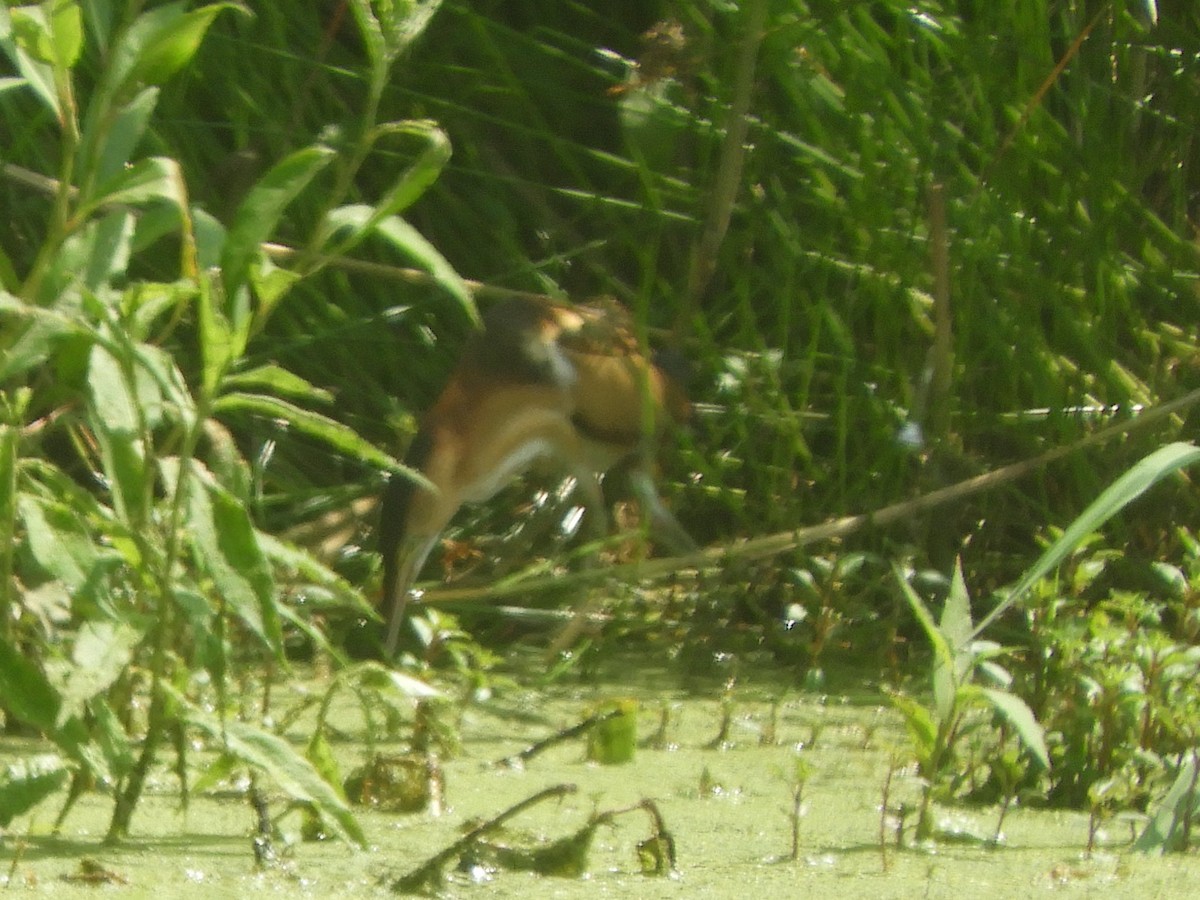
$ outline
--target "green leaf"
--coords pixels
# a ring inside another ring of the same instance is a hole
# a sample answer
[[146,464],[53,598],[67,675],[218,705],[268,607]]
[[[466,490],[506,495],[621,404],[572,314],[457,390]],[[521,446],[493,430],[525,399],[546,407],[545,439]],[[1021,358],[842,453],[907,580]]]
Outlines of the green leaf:
[[1146,853],[1161,853],[1187,850],[1189,837],[1195,822],[1198,809],[1198,798],[1197,787],[1200,782],[1200,752],[1193,747],[1182,761],[1177,776],[1169,789],[1156,804],[1143,831],[1132,845],[1134,850]]
[[903,717],[915,750],[919,762],[925,769],[938,742],[938,729],[929,710],[913,699],[901,693],[889,693],[889,699],[894,707],[900,712]]
[[103,345],[94,345],[89,356],[88,385],[93,424],[116,510],[120,518],[133,527],[140,527],[147,483],[145,451],[140,434],[138,401],[124,375],[121,365]]
[[0,638],[0,700],[5,710],[19,720],[43,732],[51,733],[55,731],[61,699],[51,683],[34,663],[4,639]]
[[[149,383],[145,378],[139,379],[139,399],[150,421],[156,423],[162,420],[167,411],[173,412],[178,422],[187,430],[192,429],[197,417],[197,410],[187,384],[172,355],[162,348],[149,344],[136,344],[133,350],[139,373],[148,377]],[[170,407],[163,407],[164,401]]]
[[374,68],[385,67],[411,46],[425,30],[433,16],[441,6],[442,0],[417,0],[410,2],[399,3],[392,0],[353,0],[351,7],[357,21]]
[[222,308],[220,301],[221,283],[219,279],[203,275],[199,280],[199,291],[197,307],[201,352],[203,360],[202,396],[211,397],[217,392],[222,378],[234,359],[240,355],[245,343],[235,339],[232,327]]
[[396,216],[391,216],[376,222],[375,233],[385,239],[431,275],[435,282],[457,300],[472,322],[478,325],[481,321],[473,297],[460,275],[437,249],[418,231],[406,221]]
[[4,4],[0,4],[0,45],[12,59],[25,84],[31,88],[37,97],[53,114],[59,122],[63,122],[63,112],[60,102],[53,68],[49,63],[40,61],[33,56],[14,32],[8,9]]
[[164,202],[181,211],[187,209],[187,198],[185,182],[179,164],[174,160],[162,156],[142,160],[124,169],[98,189],[96,197],[81,206],[78,216],[83,219],[99,208],[118,204],[135,206]]
[[62,789],[66,784],[72,770],[65,760],[54,754],[44,754],[9,763],[0,775],[0,828],[7,828],[16,816],[24,814],[43,800]]
[[1052,767],[1045,741],[1044,729],[1037,721],[1030,707],[1020,697],[1006,691],[989,688],[979,688],[980,693],[989,703],[1015,730],[1021,742],[1030,752],[1045,771]]
[[238,412],[247,412],[280,421],[300,432],[323,441],[343,453],[384,470],[404,470],[392,457],[377,448],[350,428],[328,417],[269,395],[234,392],[218,398],[214,404],[214,413],[223,414]]
[[62,725],[73,716],[82,714],[87,703],[109,688],[117,680],[133,658],[133,651],[143,636],[128,624],[103,622],[86,622],[81,627],[73,648],[69,666],[65,670],[65,677],[60,685],[61,708],[58,715],[58,726]]
[[[159,88],[147,86],[121,107],[113,122],[87,122],[86,130],[104,126],[104,141],[99,151],[100,157],[96,170],[96,179],[100,182],[108,181],[120,175],[132,158],[144,135],[159,96]],[[86,133],[83,139],[85,146],[91,145],[91,135]]]
[[[187,463],[191,468],[185,490],[189,535],[197,565],[213,582],[217,592],[229,607],[277,656],[282,654],[282,635],[272,575],[244,506],[220,485],[193,459]],[[178,460],[163,460],[164,478],[174,489],[180,476]]]
[[342,802],[348,803],[342,785],[342,778],[341,771],[323,728],[316,728],[305,750],[305,757],[319,774],[325,782],[333,788]]
[[127,382],[121,364],[105,346],[95,344],[91,349],[88,368],[88,384],[92,410],[99,424],[106,432],[123,435],[136,434],[139,430],[139,417],[136,400]]
[[56,64],[65,69],[71,69],[78,60],[83,46],[83,28],[81,11],[77,3],[72,0],[53,0],[45,5],[51,10],[49,20]]
[[294,152],[274,166],[249,192],[238,208],[228,233],[222,255],[223,279],[226,297],[232,298],[247,282],[251,262],[261,254],[261,244],[273,234],[285,209],[320,171],[328,165],[336,155],[332,149],[322,146],[313,146]]
[[378,614],[360,590],[307,552],[266,533],[259,533],[259,541],[265,555],[276,567],[309,584],[323,588],[336,597],[354,614],[368,618],[378,618]]
[[99,220],[89,223],[80,236],[86,244],[86,267],[83,273],[83,284],[90,290],[95,291],[109,284],[114,278],[124,274],[128,266],[136,219],[128,210],[115,210]]
[[1063,533],[1026,572],[1001,603],[974,628],[972,636],[977,636],[1010,607],[1021,600],[1034,584],[1056,567],[1089,535],[1156,483],[1179,470],[1200,461],[1200,449],[1191,443],[1174,442],[1147,455],[1107,488]]
[[208,28],[218,13],[227,8],[242,9],[237,3],[216,3],[185,13],[187,2],[174,2],[143,12],[129,29],[114,52],[110,76],[122,91],[141,85],[160,85],[187,65],[198,49]]
[[292,288],[302,277],[301,273],[279,267],[269,258],[262,256],[249,269],[249,283],[254,295],[259,301],[258,320],[262,322],[269,318],[277,305],[285,298]]
[[973,661],[973,654],[971,650],[972,624],[970,601],[962,569],[961,558],[957,558],[949,592],[946,599],[940,622],[939,629],[946,640],[954,661],[955,684],[962,684],[967,680]]
[[103,697],[96,697],[88,705],[94,724],[92,731],[95,741],[102,753],[106,763],[113,775],[120,777],[132,770],[135,761],[134,746],[120,719]]
[[113,25],[114,17],[117,11],[110,0],[80,0],[80,5],[84,14],[84,19],[96,45],[102,47],[108,47]]
[[19,320],[6,324],[7,333],[4,338],[4,352],[0,354],[0,381],[6,382],[16,376],[46,361],[64,337],[80,331],[78,324],[67,317],[53,310],[47,310],[25,302],[8,292],[0,290],[0,312]]
[[351,236],[338,245],[338,252],[346,252],[367,235],[373,233],[384,239],[407,258],[432,276],[432,280],[458,301],[473,323],[479,324],[479,314],[472,296],[461,276],[433,245],[415,228],[398,216],[376,217],[372,208],[365,205],[347,205],[334,210],[329,214],[328,224],[334,234],[342,230],[350,230]]
[[948,639],[934,619],[932,614],[924,602],[911,586],[902,571],[896,566],[894,573],[909,606],[925,631],[934,653],[934,661],[932,677],[935,705],[940,721],[946,722],[953,713],[959,684],[958,680],[955,654]]
[[98,557],[94,540],[79,517],[77,510],[70,505],[47,501],[23,492],[18,498],[20,517],[24,525],[29,551],[39,566],[73,593],[80,591],[94,570]]
[[227,239],[227,233],[223,224],[215,217],[201,208],[193,207],[192,218],[197,248],[198,264],[202,271],[219,268],[221,254]]
[[403,700],[435,698],[442,695],[437,689],[420,679],[409,675],[391,666],[383,665],[374,661],[366,661],[340,675],[341,679],[357,689],[365,688],[393,692]]
[[382,28],[372,9],[369,0],[351,0],[351,7],[360,30],[368,56],[373,66],[379,66],[386,63],[386,48]]
[[366,837],[339,790],[325,780],[317,769],[282,738],[249,724],[238,722],[222,723],[177,695],[178,702],[187,709],[188,720],[216,740],[223,740],[225,749],[230,754],[263,772],[294,800],[311,803],[343,839],[360,847],[366,847]]
[[375,129],[375,138],[390,135],[416,136],[424,139],[426,145],[413,163],[405,169],[374,206],[373,217],[377,221],[402,212],[419,199],[435,183],[451,157],[451,145],[445,132],[434,123],[429,121],[410,120],[382,125]]
[[226,387],[232,389],[263,389],[275,394],[282,394],[323,403],[332,403],[335,397],[331,392],[317,387],[305,379],[275,364],[267,364],[227,375],[224,381]]
[[78,59],[82,48],[82,18],[78,5],[72,0],[55,0],[37,5],[11,8],[11,21],[12,33],[19,46],[35,60],[63,70],[71,69]]

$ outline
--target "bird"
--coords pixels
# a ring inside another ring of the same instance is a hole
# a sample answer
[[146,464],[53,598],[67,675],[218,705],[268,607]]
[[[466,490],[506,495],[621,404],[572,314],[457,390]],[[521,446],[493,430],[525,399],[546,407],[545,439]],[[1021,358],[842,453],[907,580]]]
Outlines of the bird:
[[628,311],[613,298],[600,298],[585,304],[572,304],[541,296],[520,294],[499,301],[483,312],[482,328],[469,337],[445,387],[425,415],[404,459],[405,466],[421,474],[423,481],[393,472],[383,495],[376,535],[383,565],[382,605],[387,619],[384,649],[388,659],[394,656],[411,589],[439,537],[463,504],[485,502],[540,459],[550,459],[575,479],[584,496],[585,515],[602,535],[609,530],[601,483],[604,473],[620,468],[629,472],[629,482],[653,536],[675,553],[693,552],[697,545],[669,511],[654,483],[653,449],[670,424],[686,422],[690,410],[681,365],[669,355],[650,356],[644,351]]

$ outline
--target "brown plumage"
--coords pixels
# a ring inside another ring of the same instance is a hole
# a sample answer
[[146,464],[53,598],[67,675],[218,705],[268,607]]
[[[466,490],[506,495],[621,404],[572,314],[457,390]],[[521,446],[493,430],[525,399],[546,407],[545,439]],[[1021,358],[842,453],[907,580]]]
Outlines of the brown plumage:
[[378,536],[384,564],[383,604],[389,619],[385,647],[389,656],[394,653],[409,591],[443,530],[462,504],[484,502],[539,458],[553,458],[577,479],[591,513],[604,512],[600,476],[620,463],[630,463],[631,483],[656,536],[677,552],[696,547],[666,508],[653,486],[649,453],[664,424],[685,419],[689,407],[681,385],[641,351],[627,313],[612,300],[588,306],[569,306],[541,298],[517,297],[498,304],[485,313],[483,330],[473,335],[447,385],[427,415],[404,461],[437,488],[433,492],[402,476],[393,476],[383,499]]

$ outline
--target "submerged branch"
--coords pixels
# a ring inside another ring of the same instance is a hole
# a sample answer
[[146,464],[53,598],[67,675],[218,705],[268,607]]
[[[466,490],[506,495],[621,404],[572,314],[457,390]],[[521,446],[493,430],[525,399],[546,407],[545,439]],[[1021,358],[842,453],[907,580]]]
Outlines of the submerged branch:
[[551,747],[565,742],[588,732],[592,727],[624,714],[622,709],[611,709],[592,715],[577,723],[527,747],[522,751],[499,760],[494,764],[498,766],[518,767]]
[[501,826],[510,819],[533,806],[550,799],[558,799],[576,792],[577,786],[568,782],[546,788],[515,804],[491,819],[473,828],[448,847],[437,853],[416,869],[394,881],[391,886],[393,891],[406,893],[421,889],[432,884],[436,885],[445,866],[453,859],[461,855],[479,842],[482,837]]

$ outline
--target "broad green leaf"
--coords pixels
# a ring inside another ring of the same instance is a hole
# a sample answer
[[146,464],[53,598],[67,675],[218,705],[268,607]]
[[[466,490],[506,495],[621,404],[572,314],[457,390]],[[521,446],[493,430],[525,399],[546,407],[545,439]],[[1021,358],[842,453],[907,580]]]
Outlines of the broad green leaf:
[[1200,781],[1200,750],[1192,748],[1183,758],[1174,782],[1151,812],[1145,828],[1132,845],[1134,850],[1146,853],[1161,853],[1187,850],[1198,810],[1197,786]]
[[63,671],[59,687],[62,706],[58,715],[58,726],[63,725],[70,717],[82,714],[87,703],[110,687],[133,659],[133,652],[143,635],[127,624],[104,622],[86,622],[80,629],[73,648],[69,664]]
[[4,382],[46,361],[63,338],[70,334],[79,332],[79,324],[56,311],[46,309],[27,303],[6,291],[0,289],[0,313],[10,316],[15,320],[6,324],[7,332],[4,337],[3,352],[0,352],[0,382]]
[[418,231],[406,221],[396,216],[391,216],[379,221],[375,227],[375,233],[389,242],[430,274],[436,283],[457,300],[472,322],[479,325],[480,319],[473,297],[460,275],[437,249]]
[[373,66],[380,66],[386,64],[386,47],[381,26],[372,9],[370,0],[351,0],[351,7],[360,30],[368,56]]
[[192,207],[192,218],[197,248],[198,264],[202,271],[218,268],[227,237],[226,229],[218,219],[206,211],[198,207]]
[[134,746],[119,718],[105,699],[97,696],[88,705],[94,725],[92,730],[93,738],[104,757],[111,772],[118,777],[125,775],[132,769],[135,761]]
[[118,87],[118,94],[136,86],[161,84],[187,65],[199,47],[208,28],[217,14],[226,8],[243,9],[238,3],[215,3],[187,12],[187,2],[173,2],[143,12],[126,33],[113,54],[110,77]]
[[315,767],[282,738],[249,724],[238,722],[223,723],[189,703],[180,695],[176,695],[180,705],[186,709],[189,721],[217,741],[223,741],[227,753],[263,772],[294,800],[311,803],[343,839],[359,847],[366,847],[366,837],[340,792],[323,778]]
[[[152,383],[152,388],[140,381],[139,399],[144,409],[152,404],[167,403],[176,420],[188,430],[196,423],[197,411],[188,386],[172,355],[162,348],[149,344],[137,344],[133,351],[140,373],[147,375]],[[164,416],[151,414],[147,417],[153,422],[158,422]],[[165,414],[166,408],[159,411]]]
[[12,34],[19,46],[33,58],[39,62],[65,70],[74,66],[82,49],[82,18],[78,5],[72,0],[55,0],[41,5],[15,7],[10,10]]
[[1044,729],[1037,721],[1030,707],[1019,697],[1007,691],[989,688],[979,688],[980,693],[997,712],[1014,728],[1021,742],[1031,753],[1044,770],[1050,770],[1051,764],[1045,741]]
[[87,531],[74,508],[66,504],[45,501],[31,494],[23,493],[18,497],[18,505],[31,555],[46,572],[73,592],[78,592],[89,578],[97,561],[94,537]]
[[132,75],[135,82],[155,85],[162,84],[189,63],[201,44],[207,30],[218,13],[226,8],[239,8],[235,3],[219,3],[210,5],[185,13],[169,23],[146,34],[146,40],[137,50],[137,56]]
[[157,103],[160,89],[147,86],[122,106],[113,122],[89,121],[85,123],[84,146],[90,146],[95,137],[90,133],[92,129],[103,128],[104,142],[98,149],[100,158],[96,170],[96,181],[103,183],[118,177],[132,158],[145,133],[150,118]]
[[934,661],[932,678],[935,703],[940,720],[944,722],[953,714],[958,686],[954,652],[946,636],[935,621],[927,606],[897,566],[894,570],[896,578],[911,609],[925,631],[934,653]]
[[105,347],[95,344],[90,352],[87,377],[93,423],[118,517],[135,528],[140,527],[144,511],[146,480],[145,449],[140,435],[138,403],[119,363]]
[[343,789],[341,771],[323,728],[316,728],[305,750],[305,757],[326,783],[332,787],[342,802],[348,802]]
[[364,687],[395,692],[404,699],[427,699],[439,697],[441,692],[424,681],[404,673],[391,666],[386,666],[374,661],[366,661],[345,673],[342,677],[356,688]]
[[392,457],[377,448],[350,428],[328,417],[275,397],[261,394],[234,392],[218,398],[214,404],[214,412],[221,414],[244,412],[262,416],[282,422],[300,432],[323,441],[341,452],[381,469],[394,470],[402,469]]
[[[0,409],[4,413],[0,423],[0,534],[11,547],[16,529],[17,505],[18,463],[21,434],[20,422],[25,410],[10,408],[8,396],[0,392]],[[0,553],[0,577],[8,584],[13,583],[12,552]],[[0,615],[9,615],[6,602],[0,604]]]
[[956,560],[950,587],[943,610],[939,627],[949,646],[954,662],[955,683],[960,684],[966,680],[972,665],[971,637],[972,621],[969,596],[962,571],[961,557]]
[[[13,18],[7,6],[0,3],[0,46],[12,60],[24,82],[31,88],[39,99],[54,115],[59,122],[63,122],[63,112],[60,102],[53,68],[50,63],[38,60],[25,43],[31,39],[36,43],[43,39],[49,49],[49,37],[39,38],[37,32],[44,32],[44,25],[21,23],[21,34],[14,30]],[[35,33],[29,35],[23,31],[31,27]]]
[[243,345],[236,341],[232,327],[222,308],[221,298],[222,284],[219,278],[202,275],[199,281],[199,291],[197,307],[201,352],[203,360],[202,396],[211,397],[217,392],[222,378],[234,359],[240,355]]
[[135,218],[131,212],[118,209],[95,221],[88,223],[81,236],[88,243],[86,267],[83,273],[83,284],[90,290],[95,291],[110,283],[114,278],[124,274],[128,267],[131,245],[135,227]]
[[[149,341],[159,320],[168,316],[177,316],[182,308],[197,296],[198,291],[194,281],[186,279],[170,283],[138,281],[126,289],[121,299],[122,314],[131,339],[139,343],[135,344],[135,353],[141,361],[147,354],[158,359],[165,351]],[[167,355],[160,357],[173,365],[173,357]],[[163,393],[172,393],[163,386]]]
[[290,203],[335,156],[333,149],[322,146],[313,146],[294,152],[276,165],[251,189],[238,208],[228,233],[222,255],[223,278],[226,297],[232,298],[247,282],[251,262],[261,254],[261,244],[273,234],[280,218]]
[[214,523],[218,540],[217,548],[224,562],[222,578],[217,580],[218,590],[229,583],[229,575],[236,573],[237,578],[249,585],[257,602],[264,640],[274,652],[281,656],[283,641],[274,580],[267,560],[257,540],[257,533],[243,504],[227,491],[208,478],[204,478],[201,483],[211,496]]
[[[273,580],[268,564],[257,542],[257,535],[242,504],[219,485],[195,460],[186,463],[190,468],[184,494],[191,547],[197,565],[212,581],[218,594],[236,616],[274,653],[282,654],[282,636]],[[162,460],[164,479],[173,490],[178,490],[179,460]]]
[[977,636],[1010,607],[1019,602],[1035,583],[1060,564],[1084,539],[1156,483],[1179,470],[1200,461],[1200,449],[1191,443],[1174,442],[1147,455],[1113,483],[1081,514],[1026,572],[1001,603],[974,628],[972,636]]
[[155,157],[142,160],[124,169],[98,189],[97,196],[83,206],[79,215],[82,219],[100,207],[116,205],[127,205],[138,206],[150,203],[167,203],[180,210],[187,209],[187,197],[184,179],[178,164],[175,160],[163,157]]
[[7,828],[15,817],[27,812],[43,800],[61,790],[66,784],[72,770],[65,760],[54,754],[44,754],[10,762],[0,776],[0,828]]
[[51,733],[55,731],[61,699],[53,686],[43,673],[31,660],[5,640],[0,637],[0,693],[6,710],[17,719],[43,732]]
[[259,303],[259,312],[258,319],[260,324],[270,316],[278,304],[285,298],[292,288],[302,278],[301,274],[275,265],[272,260],[261,255],[251,266],[249,272],[249,283]]
[[352,0],[352,7],[374,68],[387,66],[410,47],[426,29],[431,19],[441,6],[442,0],[409,0],[403,3],[392,0]]

